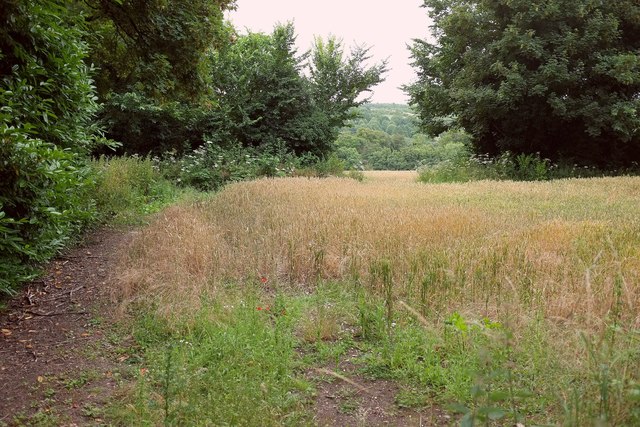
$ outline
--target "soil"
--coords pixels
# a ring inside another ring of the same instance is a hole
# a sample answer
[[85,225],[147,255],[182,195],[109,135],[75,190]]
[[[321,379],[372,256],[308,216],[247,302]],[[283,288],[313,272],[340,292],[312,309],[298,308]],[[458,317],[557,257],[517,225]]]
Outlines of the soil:
[[125,358],[117,353],[128,346],[127,339],[115,338],[110,332],[115,321],[109,294],[109,275],[117,261],[117,256],[130,237],[132,232],[112,229],[102,229],[86,237],[84,243],[70,250],[49,264],[42,278],[25,286],[20,294],[8,303],[8,308],[0,313],[0,425],[96,425],[102,422],[102,407],[113,394],[125,365]]
[[358,355],[358,351],[353,348],[351,354],[336,366],[329,368],[323,368],[310,371],[308,376],[317,383],[317,393],[315,405],[316,421],[320,427],[339,426],[406,426],[417,427],[454,425],[455,421],[452,417],[438,407],[430,404],[426,399],[415,407],[404,407],[397,402],[397,397],[401,387],[398,383],[392,381],[368,378],[358,373],[358,366],[352,362]]

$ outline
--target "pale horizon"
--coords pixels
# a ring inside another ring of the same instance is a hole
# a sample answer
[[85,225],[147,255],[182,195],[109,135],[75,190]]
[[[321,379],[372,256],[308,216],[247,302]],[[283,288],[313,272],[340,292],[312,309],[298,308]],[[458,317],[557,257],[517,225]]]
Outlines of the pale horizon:
[[429,34],[429,20],[426,9],[420,7],[422,0],[403,0],[389,7],[389,2],[360,0],[327,0],[321,3],[286,0],[275,0],[267,2],[263,0],[237,0],[237,11],[227,12],[227,17],[242,35],[248,31],[270,33],[277,23],[293,22],[297,36],[296,44],[300,53],[310,49],[316,35],[324,38],[331,35],[343,40],[344,52],[349,52],[351,46],[360,45],[371,47],[372,62],[378,63],[387,58],[389,71],[385,74],[386,80],[371,91],[371,103],[385,103],[408,104],[408,97],[399,87],[408,84],[415,80],[416,76],[410,64],[410,53],[406,46],[416,38],[425,39]]

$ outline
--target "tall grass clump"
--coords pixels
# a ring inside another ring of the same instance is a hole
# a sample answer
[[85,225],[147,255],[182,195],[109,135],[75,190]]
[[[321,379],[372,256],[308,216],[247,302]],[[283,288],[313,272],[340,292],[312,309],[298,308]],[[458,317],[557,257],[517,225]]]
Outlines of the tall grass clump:
[[108,158],[103,156],[92,163],[95,179],[95,190],[93,196],[103,220],[119,223],[129,223],[138,221],[143,215],[157,211],[177,196],[177,188],[164,177],[153,160],[136,156],[129,156]]

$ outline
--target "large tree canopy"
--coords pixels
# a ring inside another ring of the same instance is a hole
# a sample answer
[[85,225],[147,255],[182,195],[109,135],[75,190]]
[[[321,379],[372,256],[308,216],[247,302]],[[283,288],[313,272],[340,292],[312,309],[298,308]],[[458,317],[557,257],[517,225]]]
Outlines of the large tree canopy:
[[99,94],[104,98],[110,93],[136,92],[161,102],[174,101],[194,101],[207,94],[207,55],[210,50],[224,42],[228,34],[223,23],[223,11],[234,7],[234,0],[88,0],[78,3],[88,15],[87,20],[93,34],[91,41],[91,60],[98,66],[97,85]]
[[350,55],[345,55],[339,40],[332,38],[326,40],[318,39],[310,52],[299,54],[295,46],[296,35],[292,24],[278,25],[271,34],[253,33],[240,36],[235,41],[213,53],[211,83],[214,89],[212,105],[223,113],[227,127],[226,132],[218,132],[218,137],[228,138],[247,146],[277,146],[299,154],[309,153],[321,156],[331,151],[339,129],[352,114],[352,109],[366,101],[361,95],[383,80],[386,69],[386,62],[367,66],[367,48],[354,48]]
[[640,6],[636,0],[601,1],[588,0],[424,0],[434,24],[432,28],[436,41],[416,40],[411,49],[419,79],[406,88],[427,132],[436,134],[452,126],[461,126],[471,133],[477,150],[494,155],[507,150],[517,153],[538,153],[551,159],[603,166],[627,165],[640,159]]

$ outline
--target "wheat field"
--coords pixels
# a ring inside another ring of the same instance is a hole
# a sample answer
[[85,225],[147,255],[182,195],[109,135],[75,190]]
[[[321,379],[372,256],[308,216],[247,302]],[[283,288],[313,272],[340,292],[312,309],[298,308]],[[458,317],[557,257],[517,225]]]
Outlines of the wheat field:
[[462,312],[495,318],[540,316],[563,325],[570,323],[596,330],[613,314],[636,327],[640,326],[640,220],[637,213],[640,202],[640,178],[573,179],[540,183],[496,182],[426,185],[415,182],[415,173],[369,173],[364,182],[340,178],[320,179],[299,178],[267,179],[233,184],[206,200],[182,203],[166,210],[136,236],[123,262],[116,297],[123,302],[154,301],[163,316],[187,316],[199,309],[201,301],[215,298],[222,286],[269,282],[269,286],[308,291],[319,281],[339,281],[379,291],[382,285],[376,266],[385,263],[391,267],[394,296],[404,299],[424,313]]

